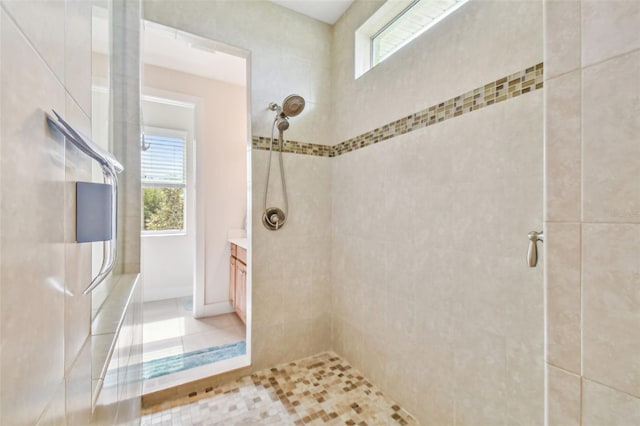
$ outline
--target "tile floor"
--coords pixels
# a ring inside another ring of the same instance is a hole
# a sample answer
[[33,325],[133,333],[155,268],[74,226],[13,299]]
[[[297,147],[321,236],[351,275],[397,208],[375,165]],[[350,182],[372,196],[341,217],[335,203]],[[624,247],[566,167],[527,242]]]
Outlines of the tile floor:
[[[189,298],[177,298],[143,303],[143,362],[217,346],[245,340],[245,326],[235,313],[226,314],[200,319],[193,318]],[[164,376],[157,384],[165,387],[171,384],[172,377]],[[145,392],[158,389],[158,385],[145,382]],[[177,376],[174,385],[182,384],[181,376]]]
[[412,416],[383,394],[356,370],[334,353],[328,352],[255,373],[228,384],[208,389],[201,393],[146,410],[141,422],[142,426],[160,425],[164,426],[189,425],[197,426],[270,425],[381,425],[418,425]]

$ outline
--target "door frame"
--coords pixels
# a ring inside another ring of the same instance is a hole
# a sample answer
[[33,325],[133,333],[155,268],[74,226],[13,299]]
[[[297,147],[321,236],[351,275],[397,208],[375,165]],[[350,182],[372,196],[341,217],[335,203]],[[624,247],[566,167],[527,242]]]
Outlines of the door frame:
[[[218,374],[245,367],[250,366],[252,358],[252,173],[252,136],[251,67],[252,59],[250,50],[244,49],[189,33],[176,28],[166,26],[170,30],[175,30],[182,37],[196,41],[198,45],[208,47],[213,51],[219,51],[245,59],[246,95],[246,163],[247,182],[246,195],[247,268],[246,283],[246,315],[245,332],[246,354],[213,364],[213,369],[210,374]],[[193,292],[193,308],[194,317],[198,318],[234,311],[229,303],[222,302],[206,305],[205,300],[205,286],[206,280],[205,255],[206,251],[205,240],[205,189],[204,180],[199,175],[206,166],[204,158],[202,144],[197,142],[205,139],[200,133],[198,123],[205,122],[203,99],[198,97],[151,88],[144,86],[143,92],[195,105],[196,130],[194,135],[195,201],[196,209],[194,229],[196,233]],[[157,26],[164,25],[148,20],[143,20]]]

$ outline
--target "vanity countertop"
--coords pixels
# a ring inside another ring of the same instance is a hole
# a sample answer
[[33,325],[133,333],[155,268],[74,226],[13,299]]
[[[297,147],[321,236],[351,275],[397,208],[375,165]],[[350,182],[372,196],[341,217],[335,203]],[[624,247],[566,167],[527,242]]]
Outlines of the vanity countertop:
[[235,244],[240,247],[245,249],[246,251],[248,242],[247,238],[230,238],[229,241],[230,243]]

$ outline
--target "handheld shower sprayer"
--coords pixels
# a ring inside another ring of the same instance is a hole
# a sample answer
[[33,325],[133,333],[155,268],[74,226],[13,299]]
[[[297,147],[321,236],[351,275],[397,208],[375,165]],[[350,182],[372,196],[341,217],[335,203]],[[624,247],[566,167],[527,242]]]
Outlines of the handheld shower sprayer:
[[[273,102],[269,104],[268,109],[276,112],[276,116],[273,122],[271,136],[264,200],[264,210],[262,220],[265,227],[270,230],[277,230],[283,227],[287,219],[288,207],[288,202],[282,155],[282,150],[284,141],[283,134],[289,127],[289,123],[288,118],[297,116],[302,112],[305,106],[305,100],[301,96],[293,94],[286,97],[281,106]],[[279,151],[279,164],[283,196],[285,207],[284,212],[282,209],[274,207],[267,207],[267,199],[271,167],[271,163],[274,141],[274,133],[276,126],[279,132],[279,141],[278,145]]]
[[289,122],[286,117],[282,115],[282,113],[277,117],[276,122],[276,126],[281,133],[283,132],[289,128]]

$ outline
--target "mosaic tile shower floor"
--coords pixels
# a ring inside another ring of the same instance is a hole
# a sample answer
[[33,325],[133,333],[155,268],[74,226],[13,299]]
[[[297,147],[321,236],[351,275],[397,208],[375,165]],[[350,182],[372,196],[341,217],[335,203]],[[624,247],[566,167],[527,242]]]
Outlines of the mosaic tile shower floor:
[[142,416],[142,426],[180,426],[285,425],[351,425],[355,426],[394,425],[418,425],[417,420],[383,394],[356,370],[334,353],[327,352],[258,372],[222,386],[207,389],[205,394],[193,396],[179,401],[182,405]]

